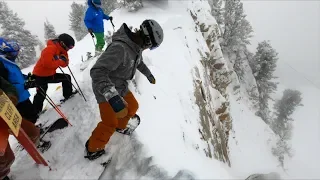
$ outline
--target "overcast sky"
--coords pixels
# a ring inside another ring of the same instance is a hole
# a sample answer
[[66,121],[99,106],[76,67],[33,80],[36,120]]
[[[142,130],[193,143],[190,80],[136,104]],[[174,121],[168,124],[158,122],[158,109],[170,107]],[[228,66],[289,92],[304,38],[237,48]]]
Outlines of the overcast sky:
[[256,48],[258,42],[265,40],[270,40],[272,46],[276,49],[279,54],[279,60],[276,75],[280,77],[280,82],[291,88],[296,88],[299,86],[314,86],[309,82],[304,77],[315,83],[317,82],[317,86],[320,88],[320,23],[320,1],[293,1],[253,1],[245,0],[244,3],[244,7],[247,17],[254,29],[254,37],[252,40],[252,48]]
[[[257,43],[263,40],[270,40],[272,45],[279,54],[279,61],[276,75],[280,77],[279,81],[289,87],[304,86],[311,86],[313,85],[304,78],[305,77],[315,83],[320,87],[320,26],[320,1],[261,1],[243,0],[245,10],[247,17],[254,29],[254,37],[252,40],[251,50],[255,50]],[[39,36],[43,41],[43,23],[46,18],[53,24],[56,29],[57,33],[67,32],[73,34],[69,29],[69,18],[70,6],[73,1],[59,1],[53,0],[47,1],[41,0],[35,1],[23,0],[25,1],[10,0],[6,0],[11,8],[21,16],[26,22],[26,27]],[[85,2],[85,0],[76,0],[76,2]],[[295,69],[294,71],[291,67]],[[298,74],[295,70],[299,72]]]

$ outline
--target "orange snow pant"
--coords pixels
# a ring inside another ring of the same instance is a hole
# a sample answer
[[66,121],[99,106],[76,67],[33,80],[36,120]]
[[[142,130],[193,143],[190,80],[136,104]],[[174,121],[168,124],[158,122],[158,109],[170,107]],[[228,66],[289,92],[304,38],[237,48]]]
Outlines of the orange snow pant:
[[110,138],[115,131],[116,128],[125,129],[129,120],[129,119],[135,115],[138,109],[138,103],[133,94],[129,91],[123,98],[128,104],[127,109],[128,107],[128,113],[126,117],[119,119],[117,119],[116,115],[111,106],[108,102],[104,102],[99,104],[100,113],[102,121],[98,123],[97,127],[94,130],[89,140],[88,147],[88,151],[91,152],[95,152],[104,149]]
[[[0,137],[1,141],[7,141],[7,146],[5,150],[5,152],[3,156],[0,155],[0,179],[2,179],[9,174],[10,170],[10,168],[15,159],[14,153],[13,152],[7,140],[9,135],[8,127],[7,126],[1,118],[0,121],[0,131],[4,132],[6,133],[0,133],[5,136],[7,137]],[[36,144],[38,143],[40,135],[40,130],[32,123],[24,119],[22,119],[21,127],[26,133],[32,141]]]

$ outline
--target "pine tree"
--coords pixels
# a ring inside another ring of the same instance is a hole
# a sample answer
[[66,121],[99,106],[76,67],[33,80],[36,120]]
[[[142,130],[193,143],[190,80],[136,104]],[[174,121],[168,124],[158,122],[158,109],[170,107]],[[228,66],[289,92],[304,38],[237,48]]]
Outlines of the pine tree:
[[276,102],[274,106],[276,118],[272,123],[272,127],[276,134],[277,134],[282,138],[283,138],[287,139],[286,134],[282,131],[286,129],[286,125],[290,122],[294,120],[290,117],[298,106],[301,106],[302,97],[301,96],[301,92],[300,92],[296,90],[287,89],[283,92],[283,96],[282,99]]
[[40,41],[38,37],[34,35],[28,30],[24,29],[25,23],[22,19],[18,17],[18,14],[9,9],[8,4],[7,6],[6,2],[0,1],[0,20],[1,30],[2,28],[1,36],[5,37],[9,39],[17,41],[20,46],[21,50],[20,49],[19,57],[16,61],[16,63],[21,67],[19,68],[24,68],[34,63],[36,59],[36,48],[38,44]]
[[290,146],[288,141],[291,139],[292,129],[292,121],[295,120],[291,118],[291,116],[298,106],[302,106],[301,101],[302,101],[301,92],[300,92],[296,90],[286,89],[283,93],[283,97],[275,103],[274,107],[275,113],[275,118],[271,124],[271,126],[273,130],[279,137],[277,144],[272,150],[273,154],[278,157],[279,163],[280,161],[282,168],[284,165],[284,156],[287,154],[291,158],[292,154]]
[[274,78],[273,74],[276,69],[276,64],[278,59],[277,55],[279,54],[272,47],[269,42],[265,41],[258,43],[257,51],[253,58],[252,63],[251,62],[252,67],[251,67],[256,80],[259,93],[259,110],[257,114],[259,116],[267,123],[269,123],[269,115],[270,111],[268,106],[268,102],[271,98],[271,94],[275,91],[277,87],[277,83],[272,81],[275,77]]
[[104,12],[104,13],[108,15],[118,7],[118,3],[117,0],[106,0],[108,1],[104,0],[106,1],[101,1],[102,5],[101,6]]
[[55,29],[53,25],[52,25],[47,19],[45,23],[44,21],[44,33],[45,39],[46,41],[50,39],[55,39],[57,37]]
[[252,27],[249,22],[249,21],[246,20],[246,16],[243,9],[243,4],[239,1],[241,0],[226,0],[224,8],[223,13],[224,26],[222,32],[222,42],[220,43],[224,52],[224,53],[228,53],[232,52],[237,49],[241,45],[245,45],[250,44],[249,38],[253,37],[252,36],[251,34],[253,31]]
[[211,8],[211,13],[214,18],[215,18],[218,24],[218,25],[223,26],[224,21],[223,16],[224,12],[223,7],[223,0],[209,0],[208,2]]
[[79,4],[73,2],[71,6],[71,11],[69,15],[70,25],[70,30],[72,30],[74,32],[76,40],[78,41],[80,40],[88,34],[88,31],[84,23],[84,18],[87,7],[87,5]]
[[143,5],[142,0],[120,0],[120,4],[126,8],[129,9],[130,12],[137,11],[143,7]]

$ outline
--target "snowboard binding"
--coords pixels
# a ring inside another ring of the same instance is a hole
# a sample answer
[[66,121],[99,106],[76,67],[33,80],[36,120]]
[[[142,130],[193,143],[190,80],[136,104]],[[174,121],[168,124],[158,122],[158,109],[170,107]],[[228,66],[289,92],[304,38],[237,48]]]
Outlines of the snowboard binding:
[[136,113],[129,121],[126,128],[124,129],[115,128],[117,129],[115,130],[119,133],[130,136],[140,124],[141,121],[139,116]]

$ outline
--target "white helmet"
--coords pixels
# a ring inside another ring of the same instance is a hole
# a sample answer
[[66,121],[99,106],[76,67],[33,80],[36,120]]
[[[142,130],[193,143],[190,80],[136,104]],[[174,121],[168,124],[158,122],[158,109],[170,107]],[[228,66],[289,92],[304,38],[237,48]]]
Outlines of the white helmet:
[[144,21],[143,22],[140,26],[141,29],[146,38],[145,41],[146,44],[151,50],[156,48],[160,46],[160,45],[163,41],[164,36],[162,27],[159,24],[159,23],[154,20],[150,19],[148,19]]

